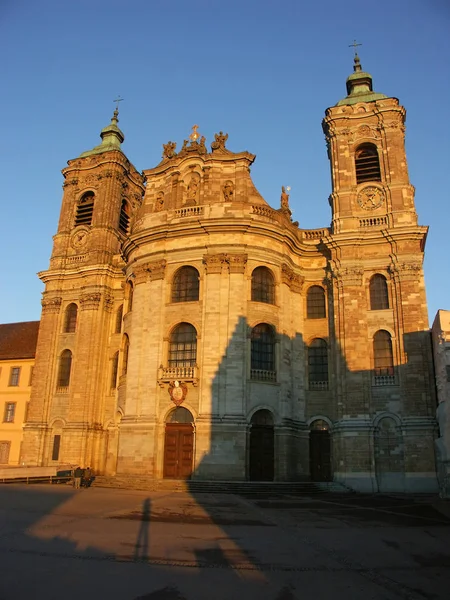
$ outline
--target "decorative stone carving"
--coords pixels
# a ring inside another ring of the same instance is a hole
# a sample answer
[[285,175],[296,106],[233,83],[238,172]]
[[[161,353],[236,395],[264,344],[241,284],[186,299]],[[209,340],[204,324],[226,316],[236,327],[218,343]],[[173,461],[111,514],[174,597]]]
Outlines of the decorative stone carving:
[[80,299],[81,310],[97,310],[99,307],[101,299],[101,294],[98,292],[83,294]]
[[338,278],[346,285],[357,286],[361,286],[364,273],[364,268],[356,266],[352,266],[350,267],[341,267],[337,274]]
[[225,147],[226,142],[228,138],[228,134],[224,134],[221,130],[218,134],[216,133],[214,137],[215,137],[215,141],[211,143],[211,148],[212,152],[219,152],[228,151]]
[[159,191],[156,197],[155,208],[154,207],[155,212],[159,212],[159,211],[163,210],[164,206],[164,193],[163,191]]
[[56,297],[52,298],[43,298],[41,302],[42,308],[42,312],[47,314],[48,313],[58,313],[60,309],[62,302],[62,298],[60,297]]
[[166,260],[159,260],[161,261],[156,261],[152,263],[148,263],[146,266],[149,276],[150,281],[161,280],[159,279],[164,279],[165,275],[166,264]]
[[226,202],[232,201],[234,197],[234,186],[232,181],[228,180],[227,180],[223,186],[222,189],[223,195]]
[[176,147],[176,142],[169,141],[168,143],[163,145],[163,151],[162,158],[165,159],[170,159],[177,155],[175,151]]
[[114,298],[111,294],[107,293],[104,297],[104,307],[105,311],[110,312],[112,312],[114,305]]
[[362,125],[357,129],[356,136],[359,137],[365,137],[370,136],[371,132],[371,128],[367,125]]
[[206,270],[208,274],[218,273],[222,273],[222,267],[227,264],[228,258],[226,254],[220,253],[221,254],[207,255],[203,256],[203,263],[205,264]]
[[286,264],[282,264],[281,271],[281,278],[282,282],[290,287],[291,291],[298,293],[302,292],[304,281],[304,277],[298,274],[296,274],[290,266]]
[[229,254],[228,259],[229,269],[230,273],[243,273],[245,272],[248,256],[247,254]]
[[200,180],[199,174],[193,173],[187,186],[186,195],[187,203],[191,204],[195,204],[198,193],[199,184]]
[[365,210],[374,210],[378,208],[383,205],[385,197],[384,191],[381,188],[373,186],[368,186],[360,190],[357,199],[359,206]]
[[169,382],[169,387],[168,391],[172,401],[177,406],[181,405],[185,399],[188,391],[187,385],[184,383],[177,380]]

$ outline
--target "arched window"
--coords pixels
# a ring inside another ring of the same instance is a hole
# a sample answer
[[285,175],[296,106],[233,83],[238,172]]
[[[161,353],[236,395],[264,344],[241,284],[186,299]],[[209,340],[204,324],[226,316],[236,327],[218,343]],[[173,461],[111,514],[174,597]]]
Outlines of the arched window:
[[307,296],[307,319],[317,319],[326,317],[325,298],[325,292],[323,288],[319,286],[313,286],[308,289]]
[[61,353],[59,361],[59,365],[57,381],[57,388],[67,388],[70,383],[71,370],[72,360],[72,352],[67,349]]
[[169,349],[169,355],[168,359],[169,367],[192,367],[196,365],[197,342],[197,333],[195,327],[188,323],[181,323],[174,328],[170,336]]
[[124,234],[129,234],[130,214],[130,208],[128,203],[126,200],[122,200],[121,208],[120,212],[119,221],[119,230]]
[[311,343],[308,348],[308,370],[309,390],[319,390],[328,389],[328,350],[326,341],[322,339],[316,338]]
[[383,275],[379,274],[375,274],[371,279],[369,284],[370,300],[370,306],[371,310],[381,310],[389,308],[389,301],[387,283],[386,279]]
[[119,359],[119,352],[117,351],[114,355],[112,360],[111,379],[111,389],[115,389],[117,386],[118,367]]
[[121,306],[117,309],[115,323],[115,333],[121,333],[123,314],[123,305],[119,305]]
[[76,329],[77,320],[78,306],[74,303],[72,303],[67,306],[65,313],[64,324],[64,333],[74,333]]
[[394,376],[394,366],[393,357],[392,342],[390,333],[384,330],[380,330],[375,333],[373,340],[374,368],[375,376]]
[[381,181],[381,176],[378,152],[376,146],[372,144],[363,144],[355,151],[355,164],[357,184],[370,181]]
[[172,302],[180,302],[199,301],[199,273],[194,267],[188,266],[184,266],[177,271],[173,279],[172,288],[172,296],[171,298]]
[[94,205],[94,200],[95,198],[94,193],[89,191],[84,194],[83,195],[78,202],[76,212],[75,223],[75,227],[81,225],[91,225],[92,221]]
[[194,422],[194,418],[190,411],[183,407],[177,407],[170,412],[166,419],[166,423],[178,423],[189,424]]
[[271,304],[275,304],[275,291],[274,278],[270,270],[265,267],[257,267],[252,272],[251,295],[252,301],[262,302]]
[[269,410],[265,409],[260,409],[253,414],[251,420],[251,426],[273,427],[274,423],[273,415]]
[[[263,379],[274,380],[275,368],[275,333],[273,328],[269,324],[262,323],[257,325],[252,329],[251,336],[251,366],[252,372],[251,377],[254,379]],[[267,376],[259,372],[261,371],[266,372]]]
[[122,375],[126,375],[128,366],[129,346],[129,339],[127,335],[125,333],[123,343],[123,352],[122,371]]
[[129,312],[132,310],[134,289],[133,285],[130,280],[127,283],[126,293],[127,303],[127,312]]

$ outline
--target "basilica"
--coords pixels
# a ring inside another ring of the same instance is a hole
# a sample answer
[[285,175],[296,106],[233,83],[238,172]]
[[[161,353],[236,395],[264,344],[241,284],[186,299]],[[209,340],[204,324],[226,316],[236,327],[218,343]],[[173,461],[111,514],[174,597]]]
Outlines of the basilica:
[[120,148],[125,137],[118,125],[118,110],[101,133],[101,144],[71,160],[63,170],[64,186],[60,217],[48,269],[38,274],[45,286],[30,401],[20,458],[27,465],[79,464],[105,476],[234,481],[333,481],[360,491],[436,491],[435,463],[436,409],[427,308],[422,267],[427,227],[419,224],[405,156],[405,110],[396,98],[374,92],[370,73],[364,72],[356,54],[353,71],[346,81],[347,95],[325,111],[323,122],[331,171],[331,223],[319,229],[303,230],[292,220],[288,189],[281,188],[279,207],[270,207],[255,187],[249,172],[255,156],[245,151],[232,151],[232,136],[220,131],[209,142],[194,128],[186,141],[164,143],[161,163],[139,173]]

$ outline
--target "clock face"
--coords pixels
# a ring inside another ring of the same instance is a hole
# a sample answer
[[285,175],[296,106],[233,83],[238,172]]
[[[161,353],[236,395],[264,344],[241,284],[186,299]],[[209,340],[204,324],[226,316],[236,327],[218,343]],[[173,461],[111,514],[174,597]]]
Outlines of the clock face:
[[83,246],[86,243],[87,233],[85,230],[80,230],[73,235],[71,242],[73,247],[75,248],[79,248]]
[[383,204],[384,200],[384,194],[383,190],[377,187],[373,186],[369,186],[364,188],[359,192],[357,200],[360,207],[366,210],[373,210],[379,208]]

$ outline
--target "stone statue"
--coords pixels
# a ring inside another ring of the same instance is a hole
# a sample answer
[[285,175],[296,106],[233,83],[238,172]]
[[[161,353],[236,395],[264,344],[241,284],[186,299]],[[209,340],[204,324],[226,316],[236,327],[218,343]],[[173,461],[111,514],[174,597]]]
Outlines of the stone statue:
[[231,201],[233,200],[234,192],[234,188],[233,183],[229,180],[227,180],[224,185],[222,189],[225,201]]
[[289,205],[289,195],[286,191],[286,190],[284,186],[282,186],[281,199],[281,208],[284,209],[290,210]]
[[187,187],[187,191],[186,195],[188,200],[193,201],[197,200],[196,199],[199,182],[198,176],[193,175],[191,178],[189,183]]
[[159,212],[160,211],[163,209],[164,203],[164,192],[160,191],[161,192],[158,192],[156,199],[155,207],[155,211]]
[[173,142],[169,141],[168,143],[163,145],[163,153],[162,158],[164,159],[168,159],[173,158],[176,154],[175,150],[176,148],[176,142]]
[[228,138],[228,134],[224,134],[221,130],[218,134],[215,134],[215,140],[211,145],[211,149],[214,151],[221,150],[225,150],[225,144]]

